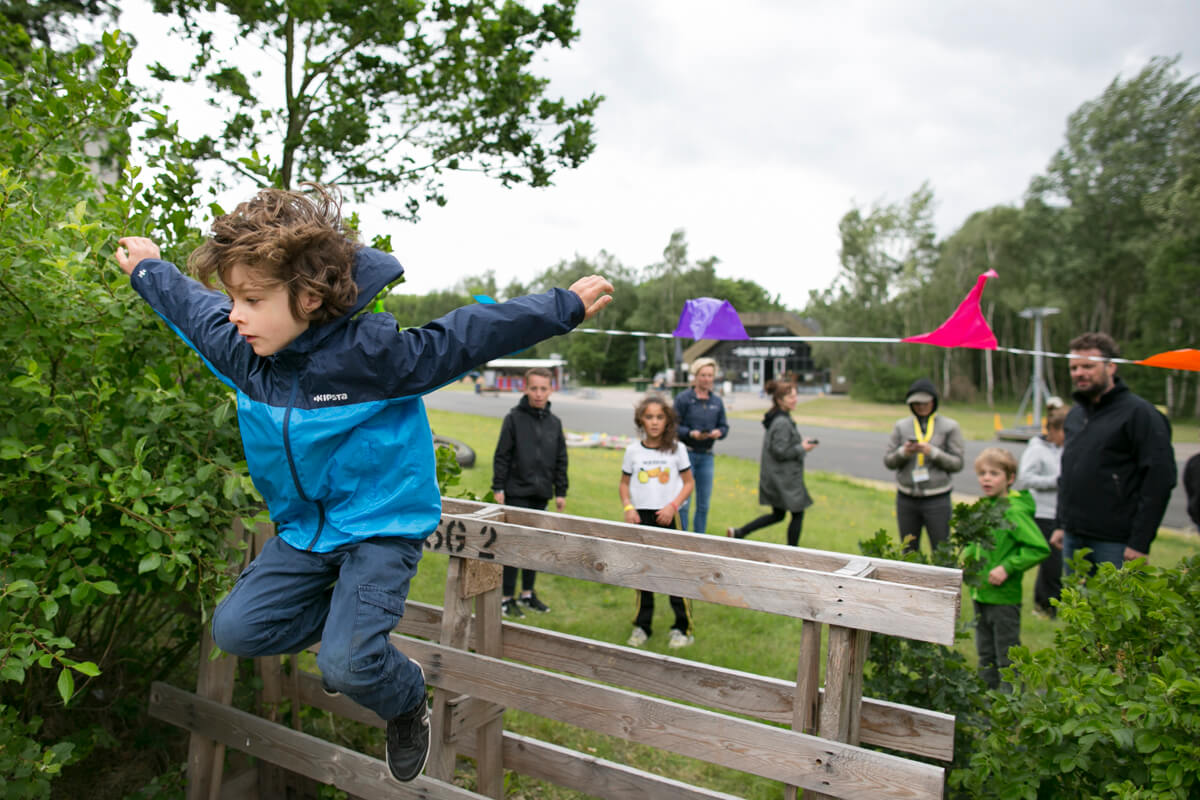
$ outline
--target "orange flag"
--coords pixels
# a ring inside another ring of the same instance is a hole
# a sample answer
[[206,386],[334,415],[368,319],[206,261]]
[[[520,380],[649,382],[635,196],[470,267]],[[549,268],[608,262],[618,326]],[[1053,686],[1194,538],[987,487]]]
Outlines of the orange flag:
[[1163,352],[1135,362],[1136,364],[1171,369],[1181,370],[1200,371],[1200,350],[1192,348],[1186,348],[1177,350]]

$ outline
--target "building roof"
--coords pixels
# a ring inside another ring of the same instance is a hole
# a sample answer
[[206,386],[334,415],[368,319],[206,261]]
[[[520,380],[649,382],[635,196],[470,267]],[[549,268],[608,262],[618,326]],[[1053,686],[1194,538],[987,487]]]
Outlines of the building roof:
[[[769,311],[765,312],[739,312],[739,316],[748,333],[753,328],[782,328],[788,331],[790,335],[802,337],[819,335],[810,321],[804,319],[795,313],[786,311]],[[715,347],[722,340],[710,339],[699,339],[683,351],[684,363],[691,363],[694,359],[702,357]]]

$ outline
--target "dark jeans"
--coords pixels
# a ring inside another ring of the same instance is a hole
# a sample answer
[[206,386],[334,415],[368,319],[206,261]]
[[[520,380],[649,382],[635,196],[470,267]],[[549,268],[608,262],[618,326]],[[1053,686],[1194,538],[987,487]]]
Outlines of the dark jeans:
[[[1063,564],[1062,551],[1051,544],[1050,553],[1039,565],[1034,590],[1034,599],[1035,607],[1042,609],[1052,618],[1056,616],[1057,608],[1049,601],[1061,598]],[[1034,518],[1048,544],[1052,533],[1055,528],[1055,519]]]
[[1020,644],[1020,604],[1012,605],[996,605],[980,603],[975,600],[974,604],[976,619],[976,642],[978,657],[978,667],[981,677],[989,688],[994,689],[999,688],[1001,683],[1000,670],[1011,664],[1008,654],[1009,648]]
[[896,504],[896,512],[900,537],[905,551],[915,551],[919,549],[921,531],[923,526],[929,538],[931,550],[949,538],[949,523],[951,515],[950,491],[941,494],[925,497],[913,497],[897,491]]
[[[644,630],[648,637],[652,632],[652,623],[654,608],[654,592],[638,590],[636,597],[636,608],[634,624]],[[689,636],[692,632],[692,624],[690,603],[687,599],[675,596],[668,597],[675,616],[675,621],[672,627]],[[674,521],[665,526],[657,523],[655,510],[638,509],[640,524],[671,529],[675,529]]]
[[[744,526],[734,529],[735,538],[744,538],[753,532],[783,520],[787,513],[785,508],[773,507],[771,513],[760,516]],[[792,518],[788,525],[786,536],[788,545],[794,547],[798,545],[802,530],[804,511],[792,512]]]
[[[532,592],[537,574],[535,570],[523,568],[519,568],[505,565],[503,569],[502,586],[502,597],[513,597],[516,587],[518,570],[521,572],[521,578],[522,590]],[[545,510],[549,502],[548,498],[509,496],[505,494],[505,505],[540,510]]]
[[1118,569],[1122,568],[1125,563],[1124,559],[1125,543],[1099,539],[1074,534],[1065,530],[1064,539],[1064,546],[1062,556],[1066,573],[1071,574],[1069,562],[1078,550],[1088,548],[1091,552],[1085,555],[1085,559],[1092,565],[1089,574],[1094,573],[1101,563],[1111,563]]
[[322,646],[316,660],[325,684],[388,720],[425,701],[425,686],[419,667],[393,646],[388,636],[402,617],[410,581],[422,556],[423,540],[394,537],[374,537],[324,554],[296,549],[277,537],[269,539],[260,555],[245,569],[231,591],[218,606],[211,621],[214,643],[230,654],[249,657],[296,653],[320,641]]

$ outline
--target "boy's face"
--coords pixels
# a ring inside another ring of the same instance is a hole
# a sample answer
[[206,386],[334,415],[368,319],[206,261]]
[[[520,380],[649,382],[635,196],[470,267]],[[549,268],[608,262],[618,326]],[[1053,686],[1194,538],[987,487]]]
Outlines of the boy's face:
[[528,378],[525,386],[524,393],[528,400],[531,407],[538,409],[545,408],[551,395],[552,389],[550,380],[542,376],[535,375]]
[[[254,273],[239,265],[229,271],[226,291],[233,305],[228,317],[258,356],[269,356],[281,351],[309,327],[308,320],[296,319],[291,310],[287,286],[280,284],[269,284],[256,277]],[[309,292],[300,298],[301,307],[307,312],[313,311],[321,302]]]
[[1006,494],[1013,480],[1002,467],[984,463],[976,467],[977,478],[982,492],[988,497],[997,497]]

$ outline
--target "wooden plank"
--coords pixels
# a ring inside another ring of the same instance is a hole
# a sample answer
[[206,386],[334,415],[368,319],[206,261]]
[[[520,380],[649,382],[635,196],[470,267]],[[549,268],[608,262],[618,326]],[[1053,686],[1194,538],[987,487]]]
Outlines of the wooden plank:
[[218,800],[259,800],[257,768],[252,767],[242,771],[233,777],[226,780],[222,783]]
[[[504,759],[509,768],[521,774],[606,800],[740,800],[737,796],[688,784],[537,739],[506,732],[504,736]],[[463,743],[463,753],[473,754],[475,742],[468,738]]]
[[[831,572],[840,568],[850,556],[841,553],[780,545],[746,539],[742,540],[654,528],[538,510],[498,506],[472,501],[443,499],[443,523],[449,517],[486,514],[489,509],[503,509],[505,519],[508,523],[548,530],[582,534],[607,539],[670,547],[681,550],[704,552],[814,570]],[[864,557],[875,565],[880,580],[956,592],[961,586],[961,570],[908,562]]]
[[465,564],[460,589],[464,597],[473,597],[488,591],[501,588],[503,569],[501,565],[484,561],[468,560]]
[[[823,626],[814,622],[802,621],[801,636],[791,724],[792,730],[808,734],[815,734],[819,716],[821,631]],[[793,785],[787,785],[784,792],[785,800],[797,800],[799,788]]]
[[[187,765],[188,779],[187,800],[211,800],[219,795],[223,775],[225,748],[215,740],[194,735],[189,738]],[[228,705],[232,699],[237,658],[224,653],[214,660],[212,656],[216,648],[211,636],[211,627],[203,625],[201,637],[197,685],[197,695]]]
[[[444,517],[441,526],[426,542],[427,547],[464,558],[484,560],[612,585],[646,590],[925,641],[953,645],[960,598],[959,590],[947,591],[770,564],[700,552],[692,552],[476,519],[469,516]],[[664,531],[674,537],[694,537],[699,535]],[[707,543],[718,542],[718,537],[702,536]]]
[[[439,637],[440,643],[451,648],[465,649],[469,642],[471,615],[468,600],[461,591],[460,584],[464,571],[464,559],[451,557],[448,567],[443,596],[444,605]],[[453,781],[456,762],[456,748],[450,737],[451,701],[458,692],[451,692],[444,688],[435,688],[431,716],[431,750],[425,772],[435,779],[447,782]],[[424,658],[416,657],[422,665],[427,681],[431,673],[431,666]],[[404,646],[401,651],[412,657],[410,649]]]
[[[585,678],[610,683],[711,708],[783,724],[793,724],[795,684],[785,680],[738,671],[504,621],[503,657]],[[865,744],[947,761],[953,760],[954,715],[868,698],[862,698],[861,740]],[[439,608],[410,601],[406,606],[406,616],[396,630],[425,638],[436,638],[440,616]],[[394,637],[397,647],[404,649],[408,640]]]
[[151,690],[150,710],[151,716],[219,741],[286,770],[335,787],[366,800],[395,800],[399,798],[411,798],[415,800],[480,800],[482,796],[423,775],[408,784],[394,781],[385,762],[219,703],[205,699],[163,683],[155,682]]
[[[450,741],[457,742],[461,741],[468,735],[473,737],[476,729],[486,724],[493,722],[504,714],[504,707],[484,700],[463,695],[455,699],[451,706],[451,717],[447,734]],[[481,790],[482,794],[489,794]]]
[[941,798],[943,775],[941,768],[760,723],[597,684],[427,642],[411,640],[405,644],[426,665],[427,675],[438,685],[552,719],[771,779],[853,800],[873,798]]
[[[503,706],[493,704],[494,715],[478,727],[476,760],[478,788],[479,793],[500,800],[504,799],[503,720]],[[489,591],[476,597],[476,622],[474,629],[477,633],[476,649],[480,654],[498,658],[502,656],[503,647],[502,614],[502,588],[498,585]],[[500,565],[489,565],[499,575],[501,571]]]
[[856,630],[839,626],[830,626],[828,641],[828,653],[825,678],[825,695],[821,710],[819,732],[821,737],[841,742],[852,742],[851,737],[856,728],[852,718],[858,714],[858,701],[861,697],[861,667],[856,672],[855,668],[860,662],[858,657],[864,643]]

